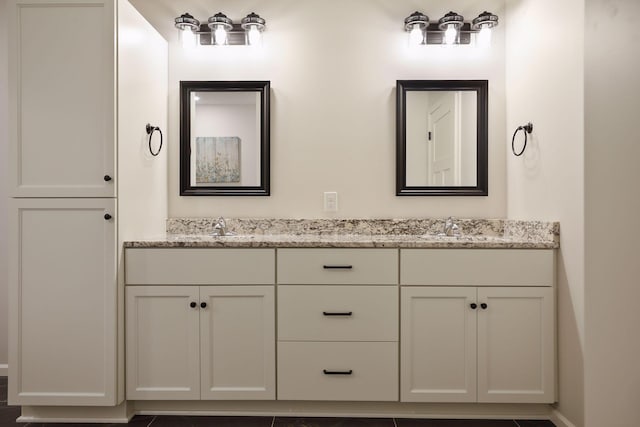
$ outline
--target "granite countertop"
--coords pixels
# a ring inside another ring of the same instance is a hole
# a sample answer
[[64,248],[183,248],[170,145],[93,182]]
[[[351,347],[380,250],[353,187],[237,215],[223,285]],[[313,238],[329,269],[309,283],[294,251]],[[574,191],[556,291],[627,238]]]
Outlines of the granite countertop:
[[494,219],[461,219],[456,221],[460,228],[461,235],[453,237],[437,236],[443,227],[445,219],[320,219],[316,220],[276,219],[227,219],[227,229],[237,233],[232,236],[212,236],[211,233],[216,222],[216,218],[174,218],[167,220],[167,234],[133,241],[124,241],[124,248],[175,248],[180,247],[203,248],[311,248],[335,247],[350,248],[517,248],[546,249],[559,247],[559,222],[521,221]]

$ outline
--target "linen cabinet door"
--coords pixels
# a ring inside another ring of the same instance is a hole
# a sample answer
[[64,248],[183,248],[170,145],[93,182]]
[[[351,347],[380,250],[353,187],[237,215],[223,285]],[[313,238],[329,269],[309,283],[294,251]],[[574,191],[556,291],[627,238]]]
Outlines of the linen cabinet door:
[[401,402],[476,402],[476,309],[476,287],[402,287],[401,292]]
[[555,401],[554,366],[555,342],[554,334],[553,287],[498,287],[478,288],[478,387],[478,402],[523,403],[551,403]]
[[275,307],[273,286],[202,286],[200,290],[201,370],[201,399],[236,400],[266,400],[275,399]]
[[131,400],[200,399],[199,332],[199,289],[194,286],[127,286],[125,291],[126,305],[126,335],[127,399]]
[[8,2],[10,34],[9,62],[10,94],[10,172],[11,192],[14,197],[114,197],[116,193],[115,178],[115,43],[115,2],[102,0],[16,0]]
[[9,319],[10,323],[9,382],[9,403],[15,405],[114,405],[116,401],[116,312],[117,296],[115,235],[116,237],[115,199],[12,199],[9,203],[10,208],[9,225]]

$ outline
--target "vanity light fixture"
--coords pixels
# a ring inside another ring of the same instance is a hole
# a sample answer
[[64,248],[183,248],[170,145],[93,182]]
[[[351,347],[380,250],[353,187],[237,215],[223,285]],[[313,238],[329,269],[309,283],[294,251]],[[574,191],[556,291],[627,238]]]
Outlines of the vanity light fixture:
[[420,12],[416,11],[407,17],[404,21],[405,27],[405,31],[409,32],[409,41],[410,45],[416,45],[437,44],[442,45],[471,44],[471,34],[475,34],[476,44],[479,46],[488,46],[490,43],[492,29],[498,25],[498,16],[486,11],[482,13],[470,22],[465,22],[464,17],[457,13],[451,11],[446,14],[436,22],[430,24],[428,16]]
[[438,23],[438,28],[442,31],[444,31],[444,43],[448,45],[454,44],[458,38],[459,31],[464,24],[464,20],[463,16],[451,11],[441,18]]
[[429,17],[417,11],[408,16],[405,20],[405,31],[409,31],[409,41],[410,45],[414,46],[423,44],[425,40],[425,32],[429,24]]
[[175,26],[179,31],[179,37],[184,47],[194,46],[198,44],[203,45],[248,45],[252,46],[259,45],[261,41],[261,34],[265,28],[266,21],[257,14],[252,12],[242,19],[240,24],[236,24],[222,12],[220,12],[210,17],[209,17],[206,24],[202,24],[190,14],[186,13],[175,19]]

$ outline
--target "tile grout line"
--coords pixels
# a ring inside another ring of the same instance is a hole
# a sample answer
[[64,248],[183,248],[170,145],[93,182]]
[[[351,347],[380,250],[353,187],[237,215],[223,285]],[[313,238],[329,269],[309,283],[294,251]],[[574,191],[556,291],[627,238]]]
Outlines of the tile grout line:
[[393,418],[392,419],[394,426],[394,427],[398,427],[395,417]]
[[519,423],[518,424],[517,420],[513,420],[517,427],[521,427]]
[[274,427],[275,423],[275,421],[276,417],[274,415],[272,418],[271,426],[269,427]]
[[152,419],[146,427],[150,427],[156,419],[157,417],[155,414]]

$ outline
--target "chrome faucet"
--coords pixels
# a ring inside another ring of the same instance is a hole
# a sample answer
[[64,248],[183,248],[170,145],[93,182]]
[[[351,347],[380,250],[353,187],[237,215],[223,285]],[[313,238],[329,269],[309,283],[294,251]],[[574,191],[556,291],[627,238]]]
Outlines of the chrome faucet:
[[228,234],[227,229],[226,222],[223,217],[219,217],[215,225],[214,224],[212,235],[217,236],[224,236]]
[[459,236],[460,234],[459,226],[455,223],[455,219],[456,218],[449,216],[445,222],[444,228],[442,233],[439,234],[442,236]]

